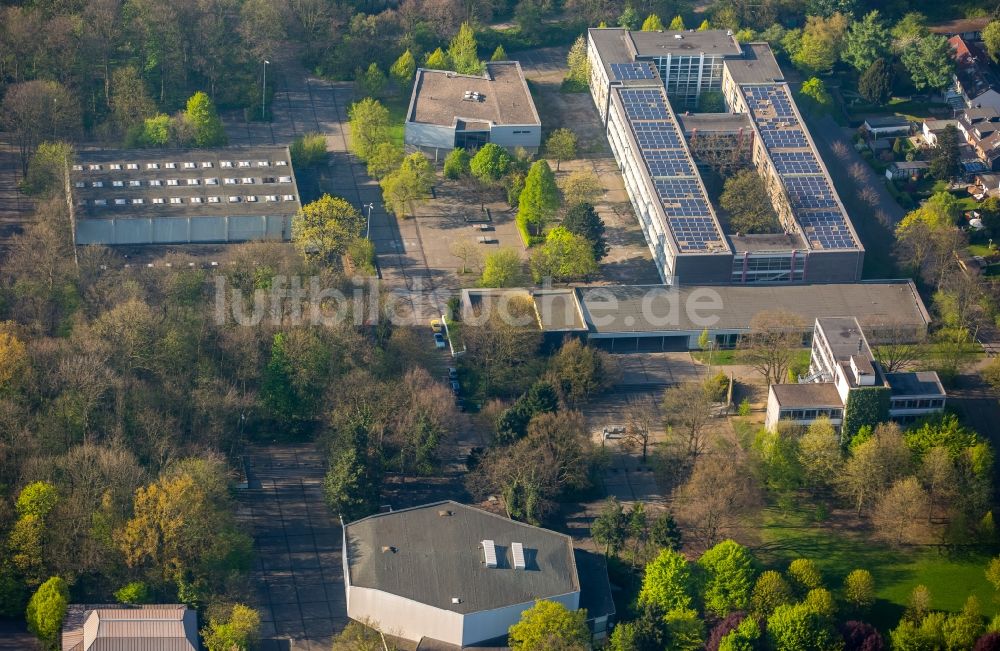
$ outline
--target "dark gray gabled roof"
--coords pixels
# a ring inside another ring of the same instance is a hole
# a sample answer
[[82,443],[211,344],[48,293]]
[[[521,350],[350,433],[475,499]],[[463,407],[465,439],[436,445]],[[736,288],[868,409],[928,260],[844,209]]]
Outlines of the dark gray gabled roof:
[[[445,501],[368,517],[345,525],[346,553],[349,585],[383,591],[442,609],[464,614],[490,610],[576,592],[581,590],[570,536],[518,522],[472,507],[451,501]],[[482,540],[494,540],[498,564],[495,568],[485,567]],[[527,569],[513,569],[511,546],[516,541],[523,545]]]

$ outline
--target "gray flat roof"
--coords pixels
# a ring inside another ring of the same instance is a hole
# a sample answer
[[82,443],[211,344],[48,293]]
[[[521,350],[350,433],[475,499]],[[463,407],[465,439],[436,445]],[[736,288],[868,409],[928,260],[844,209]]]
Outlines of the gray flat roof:
[[918,372],[909,372],[889,373],[885,375],[893,396],[946,396],[945,392],[935,371],[920,371]]
[[709,55],[726,56],[740,55],[742,51],[739,44],[733,35],[724,30],[707,30],[703,31],[687,30],[682,31],[664,30],[656,32],[629,31],[627,38],[637,57],[657,57],[669,54],[693,56],[702,53]]
[[872,359],[871,351],[859,320],[853,316],[841,316],[837,317],[822,317],[817,319],[817,323],[828,343],[832,354],[837,361],[847,361],[856,356],[860,355]]
[[71,167],[70,176],[75,218],[80,219],[102,219],[136,217],[189,217],[235,215],[295,215],[300,208],[300,200],[288,148],[283,146],[259,146],[206,149],[79,151]]
[[834,384],[829,382],[821,383],[789,384],[773,384],[770,388],[781,407],[786,408],[793,408],[797,407],[806,408],[837,407],[843,407],[843,402]]
[[779,233],[775,234],[746,234],[740,235],[732,234],[728,236],[733,249],[736,253],[751,252],[780,251],[803,250],[808,248],[806,243],[798,233]]
[[750,129],[750,120],[748,115],[744,113],[685,113],[675,115],[687,138],[696,131],[702,133],[712,133],[735,134],[744,129]]
[[[716,331],[747,331],[751,320],[758,312],[782,310],[798,315],[805,323],[804,330],[811,328],[816,318],[855,314],[862,326],[891,323],[924,327],[929,320],[912,281],[840,284],[681,286],[677,288],[662,285],[589,287],[577,288],[585,316],[592,333],[603,334],[622,333],[699,332],[706,328]],[[711,319],[714,323],[702,323],[703,318]],[[693,312],[685,306],[698,305]]]
[[545,331],[578,331],[586,329],[575,293],[570,289],[564,290],[535,290],[532,295],[541,329]]
[[[520,66],[516,61],[489,62],[483,75],[464,75],[449,71],[418,69],[412,93],[408,116],[408,122],[431,124],[449,127],[455,126],[458,120],[489,123],[495,125],[540,125],[540,121]],[[468,91],[481,94],[479,99],[465,99]]]
[[[499,608],[579,591],[580,587],[571,538],[563,534],[525,524],[452,501],[443,501],[418,507],[368,517],[345,525],[346,553],[351,585],[380,590],[449,611],[465,614]],[[523,544],[527,569],[512,569],[511,545],[515,541]],[[494,540],[499,567],[486,568],[482,540]],[[383,551],[383,547],[392,547],[396,551]]]
[[725,65],[735,82],[739,84],[768,83],[780,82],[784,81],[784,76],[770,48],[767,43],[752,43],[742,46],[743,58],[726,59]]

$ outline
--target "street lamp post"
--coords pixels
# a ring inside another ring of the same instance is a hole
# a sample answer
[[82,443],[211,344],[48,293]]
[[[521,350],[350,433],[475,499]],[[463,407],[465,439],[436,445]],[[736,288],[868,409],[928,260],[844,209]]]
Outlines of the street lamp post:
[[263,61],[263,72],[262,95],[262,121],[266,120],[265,112],[266,110],[266,72],[267,66],[270,62],[266,58]]
[[366,239],[370,239],[370,229],[371,213],[374,206],[372,202],[367,204],[363,204],[363,207],[367,208]]

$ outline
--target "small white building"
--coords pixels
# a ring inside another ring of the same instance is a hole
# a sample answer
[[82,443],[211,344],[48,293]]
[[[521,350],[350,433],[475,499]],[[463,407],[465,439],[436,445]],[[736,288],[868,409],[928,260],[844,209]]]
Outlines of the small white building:
[[[528,525],[450,500],[372,516],[344,525],[343,563],[348,616],[377,628],[384,634],[420,644],[442,643],[460,648],[497,640],[504,645],[509,628],[538,600],[552,600],[571,610],[587,607],[588,622],[595,637],[604,637],[614,610],[604,566],[589,575],[598,579],[581,587],[582,566],[578,571],[579,554],[569,536]],[[581,566],[591,562],[584,557]]]
[[923,121],[921,127],[921,131],[924,139],[927,144],[932,147],[937,147],[937,136],[949,126],[957,128],[958,124],[957,120],[951,119],[928,119]]
[[541,144],[541,124],[520,65],[517,61],[486,62],[484,75],[467,75],[454,72],[421,68],[417,71],[404,129],[405,145],[440,156],[457,147],[476,149],[491,142],[511,150],[519,146],[535,152]]
[[876,139],[892,136],[901,136],[908,135],[912,124],[904,117],[892,115],[894,116],[887,116],[871,117],[865,120],[863,127]]
[[885,174],[886,178],[892,180],[901,180],[915,178],[919,177],[926,173],[929,168],[929,163],[925,161],[898,161],[890,164],[887,168]]

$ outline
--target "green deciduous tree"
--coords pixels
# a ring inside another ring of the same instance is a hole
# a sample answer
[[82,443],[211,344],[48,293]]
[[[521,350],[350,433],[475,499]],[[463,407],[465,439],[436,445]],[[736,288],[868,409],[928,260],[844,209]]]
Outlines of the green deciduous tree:
[[521,193],[518,206],[517,223],[531,235],[541,235],[546,225],[552,220],[560,204],[559,193],[553,172],[545,160],[540,160],[533,163],[526,178],[524,189]]
[[912,456],[897,426],[891,425],[879,425],[869,439],[853,447],[850,455],[837,482],[837,487],[842,496],[853,503],[858,513],[874,504],[884,491],[899,478],[906,476],[912,463]]
[[189,97],[184,115],[186,121],[193,131],[194,143],[197,147],[215,147],[225,145],[228,140],[214,104],[206,93],[200,91]]
[[201,632],[207,651],[246,651],[252,647],[259,636],[260,626],[260,615],[256,610],[242,604],[234,604],[229,610],[228,614],[224,618],[210,617],[208,625]]
[[799,440],[798,449],[798,459],[805,485],[814,493],[822,493],[827,491],[833,486],[841,472],[843,461],[839,438],[836,430],[828,419],[820,419],[811,424]]
[[570,160],[576,156],[577,136],[572,130],[561,128],[552,132],[548,139],[545,146],[547,156],[556,160],[557,164],[557,172],[560,168],[560,165],[562,161]]
[[416,62],[410,50],[406,49],[396,60],[390,68],[390,73],[398,85],[404,88],[412,82],[416,69]]
[[320,198],[302,207],[292,224],[292,240],[299,252],[307,259],[328,263],[344,253],[350,243],[364,232],[365,219],[356,208],[344,199],[325,194]]
[[540,600],[531,608],[522,613],[520,621],[510,628],[508,639],[512,651],[584,651],[589,648],[590,635],[586,625],[586,609],[571,611],[558,602]]
[[690,569],[684,555],[664,548],[657,557],[646,566],[641,589],[638,597],[640,605],[658,608],[663,612],[678,608],[689,608],[692,601],[691,591],[693,587]]
[[780,227],[777,217],[760,175],[753,169],[741,171],[726,180],[720,199],[720,204],[728,214],[730,230],[744,234],[776,232]]
[[669,26],[669,30],[674,31],[682,31],[686,29],[683,19],[680,15],[676,15],[672,20]]
[[490,61],[492,62],[501,61],[505,61],[509,60],[507,53],[502,44],[499,44],[496,48],[491,56]]
[[448,58],[456,72],[463,74],[480,74],[484,66],[478,57],[476,40],[473,30],[468,22],[462,22],[458,32],[451,42],[448,49]]
[[27,606],[26,617],[29,630],[48,648],[53,649],[58,648],[58,637],[67,608],[69,597],[69,589],[65,580],[60,577],[52,577],[42,584],[31,598]]
[[830,70],[840,57],[844,38],[849,20],[844,14],[835,13],[826,18],[816,15],[809,15],[796,52],[791,55],[792,60],[795,65],[807,73],[818,73]]
[[901,60],[909,73],[914,86],[918,89],[928,88],[934,90],[940,90],[946,87],[951,81],[951,74],[955,66],[950,45],[946,37],[936,34],[929,34],[915,40],[902,51]]
[[482,183],[489,186],[497,184],[509,170],[513,160],[510,154],[502,147],[494,143],[488,143],[477,151],[470,161],[470,170],[473,176]]
[[800,91],[801,96],[807,99],[808,103],[814,110],[823,111],[828,110],[832,102],[832,98],[827,90],[824,82],[820,78],[813,77],[803,82]]
[[148,585],[142,581],[133,581],[128,583],[114,593],[115,599],[121,603],[132,605],[148,603],[151,595]]
[[866,612],[875,602],[875,587],[873,577],[869,571],[862,569],[855,569],[844,578],[844,598],[847,603],[858,612]]
[[843,59],[859,71],[865,71],[878,59],[887,55],[889,46],[891,42],[888,30],[882,22],[880,12],[874,10],[865,15],[861,21],[857,21],[851,24],[844,38],[844,49],[842,55]]
[[994,20],[986,25],[982,32],[982,39],[988,53],[995,62],[1000,60],[1000,21]]
[[17,514],[21,517],[29,515],[44,519],[59,502],[59,494],[55,486],[48,482],[36,481],[25,486],[19,494],[16,503]]
[[399,169],[383,178],[380,183],[383,191],[383,197],[386,207],[399,217],[405,216],[408,207],[410,215],[415,216],[415,203],[426,200],[434,181],[434,171],[425,155],[419,152],[415,152],[403,159]]
[[790,587],[780,573],[769,570],[762,573],[757,579],[753,587],[750,599],[750,612],[759,617],[768,617],[778,606],[793,603],[793,595]]
[[832,618],[818,611],[807,603],[778,606],[767,621],[767,636],[771,647],[775,651],[801,651],[805,649],[819,651],[832,651],[841,649],[844,643],[833,627]]
[[444,158],[443,171],[445,177],[453,180],[458,179],[470,172],[470,158],[468,152],[463,148],[455,148]]
[[73,155],[73,149],[70,144],[63,142],[42,142],[38,147],[37,151],[33,154],[29,163],[28,172],[21,185],[21,189],[28,194],[42,199],[46,199],[58,196],[65,196],[66,184],[66,178],[69,162]]
[[567,56],[567,61],[568,71],[565,81],[574,90],[584,90],[589,86],[590,68],[589,60],[587,56],[587,48],[586,41],[582,35],[576,39]]
[[641,31],[650,32],[660,31],[664,30],[664,26],[659,16],[655,14],[650,14],[643,23],[641,27]]
[[514,249],[502,248],[487,255],[484,260],[482,276],[479,283],[480,287],[494,288],[517,287],[522,285],[524,281],[523,263],[519,254]]
[[377,144],[367,160],[367,172],[370,177],[380,180],[389,175],[400,167],[404,158],[404,149],[392,142],[387,141]]
[[696,611],[690,608],[676,608],[668,611],[664,614],[663,620],[669,642],[667,648],[678,651],[696,651],[704,648],[704,641],[705,637],[704,624]]
[[577,203],[568,210],[562,222],[562,226],[570,232],[584,237],[591,243],[595,260],[599,261],[607,255],[609,248],[605,238],[605,225],[592,205],[588,203]]
[[566,203],[571,206],[581,203],[593,204],[605,191],[599,178],[593,171],[586,169],[580,169],[570,172],[561,183],[564,198]]
[[441,47],[439,47],[425,57],[424,68],[436,70],[448,70],[451,66],[448,57]]
[[860,73],[858,84],[858,94],[867,101],[874,104],[883,104],[888,100],[891,94],[893,82],[893,67],[885,58],[880,57]]
[[357,102],[352,103],[348,110],[350,131],[350,147],[352,152],[361,159],[367,161],[379,144],[389,141],[389,112],[378,100],[371,98],[365,98]]
[[744,610],[749,606],[751,593],[754,583],[753,557],[746,548],[732,540],[724,540],[705,552],[697,562],[704,574],[703,583],[703,594],[705,609],[720,617],[724,617],[733,611]]
[[572,233],[560,225],[552,229],[546,237],[544,243],[531,255],[530,266],[535,283],[539,283],[547,277],[557,281],[565,281],[584,278],[595,273],[598,267],[593,255],[593,246],[586,238]]
[[803,558],[793,560],[790,564],[786,573],[791,585],[797,594],[804,596],[811,590],[822,587],[822,577],[817,566],[812,560]]
[[563,344],[558,353],[551,358],[548,376],[557,387],[565,400],[571,404],[576,404],[597,395],[612,383],[611,371],[613,365],[604,352],[584,344],[577,339],[569,339]]
[[383,95],[387,81],[386,76],[374,61],[363,72],[359,67],[356,76],[356,82],[358,86],[359,94],[370,97],[379,97]]

